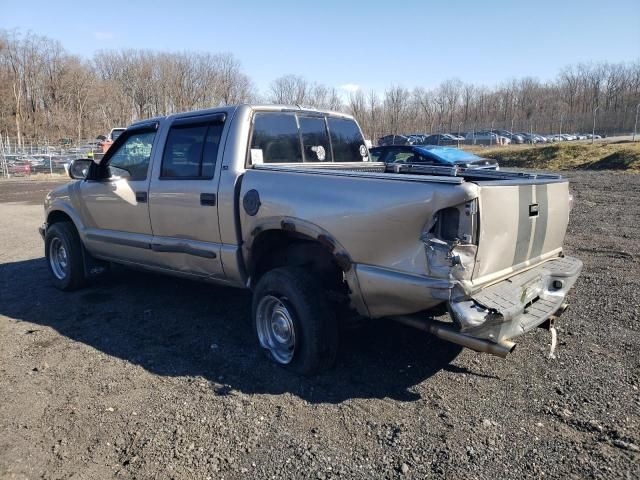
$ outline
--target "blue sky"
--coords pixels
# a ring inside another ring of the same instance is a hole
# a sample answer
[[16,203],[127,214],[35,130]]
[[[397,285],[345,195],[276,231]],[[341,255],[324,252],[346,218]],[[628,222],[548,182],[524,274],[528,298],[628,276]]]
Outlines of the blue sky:
[[96,50],[118,48],[141,48],[153,50],[231,52],[241,61],[244,70],[264,92],[274,78],[286,74],[299,74],[310,80],[349,90],[357,87],[382,91],[392,84],[433,87],[445,79],[456,77],[466,82],[491,85],[516,77],[531,76],[544,80],[554,77],[563,66],[574,63],[605,61],[614,62],[640,60],[640,5],[637,0],[597,1],[465,1],[450,2],[404,1],[268,1],[135,1],[70,2],[63,0],[45,2],[0,0],[0,28],[29,30],[61,41],[70,52],[89,58]]

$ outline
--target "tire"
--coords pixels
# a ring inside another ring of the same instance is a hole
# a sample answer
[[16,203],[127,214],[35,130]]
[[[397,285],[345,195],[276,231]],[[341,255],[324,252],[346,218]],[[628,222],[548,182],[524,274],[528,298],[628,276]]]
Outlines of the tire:
[[70,291],[78,289],[85,285],[86,281],[84,271],[82,247],[80,239],[74,225],[69,222],[58,222],[47,228],[45,236],[45,255],[47,262],[47,267],[49,271],[53,285],[57,288],[64,291]]
[[[261,277],[253,293],[252,318],[259,345],[263,348],[274,362],[295,373],[308,376],[329,369],[335,361],[338,347],[338,328],[335,315],[326,297],[324,290],[312,275],[297,267],[282,267],[269,271]],[[293,342],[289,341],[292,332]],[[281,326],[289,323],[288,327]]]

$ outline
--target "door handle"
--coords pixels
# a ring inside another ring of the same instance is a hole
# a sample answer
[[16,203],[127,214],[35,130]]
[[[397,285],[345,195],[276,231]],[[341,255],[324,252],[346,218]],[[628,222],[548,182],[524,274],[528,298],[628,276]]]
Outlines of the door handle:
[[147,192],[136,192],[135,195],[136,201],[139,203],[147,203]]
[[201,193],[200,196],[200,204],[203,206],[215,206],[216,204],[216,194],[212,193]]

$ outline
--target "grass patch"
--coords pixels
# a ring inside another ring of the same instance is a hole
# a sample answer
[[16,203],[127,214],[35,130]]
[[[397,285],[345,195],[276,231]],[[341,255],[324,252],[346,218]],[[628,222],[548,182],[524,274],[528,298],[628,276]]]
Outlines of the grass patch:
[[586,143],[561,143],[549,145],[537,146],[523,145],[517,146],[486,148],[478,147],[464,148],[484,157],[495,159],[504,167],[555,170],[614,170],[640,173],[640,142],[620,142],[618,143],[598,143],[594,144]]

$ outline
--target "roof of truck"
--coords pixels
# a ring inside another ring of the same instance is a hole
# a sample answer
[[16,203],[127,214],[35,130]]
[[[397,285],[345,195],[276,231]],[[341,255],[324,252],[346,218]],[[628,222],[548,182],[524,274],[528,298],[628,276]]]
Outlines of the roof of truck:
[[353,118],[351,115],[341,112],[301,105],[271,104],[238,104],[236,105],[229,105],[206,109],[180,112],[165,116],[158,116],[133,122],[130,126],[142,125],[151,122],[159,122],[171,119],[211,114],[222,112],[230,112],[245,108],[253,110],[270,111],[282,111],[303,112],[318,113],[347,118]]

